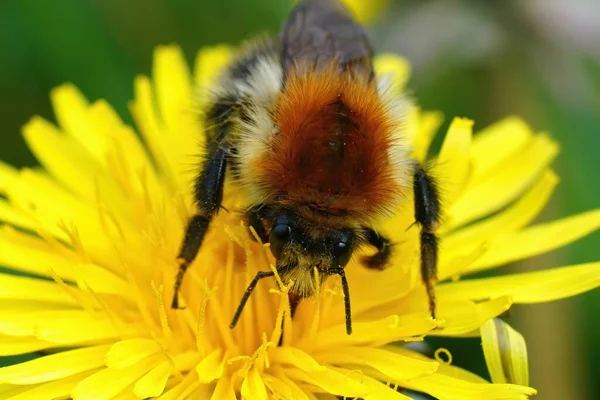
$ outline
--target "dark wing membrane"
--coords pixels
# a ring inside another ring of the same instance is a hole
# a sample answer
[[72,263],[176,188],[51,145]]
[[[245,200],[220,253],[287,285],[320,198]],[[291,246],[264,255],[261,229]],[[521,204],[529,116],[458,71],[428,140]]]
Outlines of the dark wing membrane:
[[281,35],[282,49],[281,63],[284,71],[288,71],[294,66],[306,66],[319,68],[329,64],[334,60],[338,62],[342,69],[351,69],[353,73],[368,75],[369,79],[373,77],[372,56],[373,52],[365,31],[353,18],[348,10],[337,0],[305,0],[294,9],[284,27]]

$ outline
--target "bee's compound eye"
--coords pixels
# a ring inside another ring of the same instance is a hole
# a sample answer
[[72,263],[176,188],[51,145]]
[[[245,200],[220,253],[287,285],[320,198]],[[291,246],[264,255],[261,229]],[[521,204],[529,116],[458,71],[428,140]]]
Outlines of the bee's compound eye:
[[337,242],[334,246],[333,257],[334,255],[334,263],[336,267],[343,267],[347,265],[350,260],[352,252],[351,246],[347,243],[343,242]]
[[274,257],[279,258],[283,249],[284,245],[288,242],[291,236],[291,227],[286,224],[277,224],[272,230],[270,234],[269,240],[270,246],[271,251]]

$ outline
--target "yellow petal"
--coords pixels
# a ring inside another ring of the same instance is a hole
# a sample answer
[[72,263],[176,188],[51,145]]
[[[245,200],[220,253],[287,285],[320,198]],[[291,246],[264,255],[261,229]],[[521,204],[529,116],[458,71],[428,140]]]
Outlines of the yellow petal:
[[40,340],[33,338],[13,337],[0,335],[0,356],[19,355],[56,347],[59,347],[59,345],[45,341]]
[[457,336],[469,333],[481,327],[483,323],[507,311],[513,303],[509,296],[505,296],[501,297],[493,296],[493,300],[478,303],[474,303],[467,301],[449,301],[439,297],[438,305],[439,305],[438,319],[443,320],[441,328],[432,332],[431,335],[438,336]]
[[0,274],[0,299],[11,299],[15,301],[22,299],[25,300],[34,300],[46,302],[52,302],[67,305],[77,305],[76,300],[67,293],[60,286],[53,282],[25,277],[21,277],[4,274]]
[[122,340],[114,343],[106,355],[105,360],[106,366],[110,368],[124,368],[134,364],[150,356],[158,353],[162,351],[162,348],[158,342],[152,339],[137,338],[133,339]]
[[[234,49],[226,45],[215,45],[217,46],[204,47],[199,51],[194,62],[194,80],[196,88],[193,94],[194,105],[195,109],[201,112],[207,108],[211,99],[211,91],[214,85],[218,85],[219,79],[224,70],[231,62],[234,56]],[[194,139],[197,147],[200,155],[204,148],[204,143],[206,136],[203,132]],[[202,130],[202,118],[195,118],[199,124],[199,128]]]
[[368,375],[355,370],[340,368],[335,368],[336,371],[346,376],[356,377],[365,386],[367,391],[364,396],[364,400],[409,400],[412,398],[400,393],[391,386],[382,383],[383,379],[377,380]]
[[[57,325],[57,321],[62,321],[72,319],[75,321],[89,318],[88,311],[68,309],[30,310],[22,310],[17,307],[0,311],[0,332],[13,336],[36,336],[40,337]],[[107,319],[105,315],[98,315],[94,318]]]
[[[153,67],[153,76],[156,88],[156,97],[158,104],[160,114],[167,127],[172,128],[179,127],[179,123],[183,113],[189,110],[191,98],[191,75],[182,51],[178,46],[160,46],[155,49]],[[184,136],[188,133],[180,133]]]
[[[170,164],[174,171],[177,184],[179,188],[188,188],[194,177],[199,147],[196,140],[201,137],[203,133],[198,124],[199,118],[193,111],[191,75],[182,51],[178,46],[159,46],[154,52],[153,75],[156,92],[156,99],[159,114],[164,126],[163,136],[168,136],[166,144],[172,146],[167,149],[161,149],[171,158]],[[185,194],[191,195],[191,187],[190,192]]]
[[502,163],[502,168],[497,168],[478,183],[468,186],[458,199],[447,211],[447,223],[452,227],[460,226],[498,210],[518,197],[539,177],[556,155],[558,151],[558,145],[545,135],[538,135],[530,140],[520,151],[514,154]]
[[[400,273],[397,268],[388,268],[382,271],[373,272],[373,271],[358,265],[352,265],[347,268],[347,276],[350,287],[350,291],[352,302],[352,310],[354,315],[358,315],[367,310],[397,299],[404,297],[412,288],[412,282],[404,274]],[[334,300],[336,308],[332,307],[329,318],[331,323],[344,323],[343,296],[335,296]],[[378,296],[372,296],[372,291],[374,287],[378,288]]]
[[[84,199],[93,200],[99,190],[116,205],[126,208],[127,201],[123,197],[113,181],[107,178],[106,174],[101,165],[94,160],[86,149],[74,140],[58,131],[53,125],[39,117],[35,117],[23,127],[23,134],[29,147],[46,170],[56,178],[59,182]],[[70,157],[64,157],[66,153]],[[101,189],[97,189],[100,184]]]
[[442,363],[438,371],[441,374],[455,378],[465,381],[473,383],[479,383],[488,384],[489,382],[481,377],[469,371],[453,365]]
[[4,398],[11,396],[17,395],[23,392],[24,389],[23,386],[17,385],[4,384],[0,384],[0,397],[1,395],[3,399]]
[[192,372],[187,374],[183,376],[183,380],[178,380],[174,382],[169,382],[169,387],[166,392],[161,395],[160,398],[162,400],[173,400],[184,399],[189,396],[185,395],[192,386],[192,390],[200,384],[196,382],[197,376],[192,369]]
[[512,233],[500,236],[489,244],[489,250],[479,259],[475,262],[473,268],[479,269],[488,268],[541,254],[564,246],[597,230],[600,226],[600,210],[595,210],[547,223],[537,225]]
[[[157,195],[157,183],[155,171],[144,146],[136,132],[131,127],[124,125],[112,107],[105,100],[99,100],[92,105],[89,110],[89,119],[91,124],[102,130],[101,134],[107,139],[107,146],[102,160],[110,174],[109,179],[114,180],[122,191],[129,197],[135,196],[143,200],[139,201],[144,204],[145,196],[153,197]],[[116,213],[120,210],[110,208]],[[125,213],[126,218],[132,214]],[[111,207],[111,203],[106,206]],[[140,210],[134,209],[134,212]]]
[[267,393],[265,385],[260,374],[256,368],[252,367],[248,372],[242,384],[241,391],[242,397],[243,399],[254,400],[254,399],[259,400],[267,400]]
[[[204,96],[205,94],[204,90],[216,83],[218,76],[230,62],[233,55],[233,50],[231,47],[224,45],[216,45],[218,46],[204,47],[199,51],[195,59],[194,70],[195,83],[199,87],[201,91],[197,96]],[[199,99],[201,104],[203,104],[202,99]]]
[[[84,198],[92,199],[94,192],[94,180],[98,174],[99,166],[94,164],[89,154],[82,146],[63,134],[54,126],[40,117],[33,117],[23,128],[23,134],[28,146],[48,172],[63,184]],[[69,157],[63,156],[69,153]],[[73,168],[74,164],[78,168]]]
[[175,160],[176,154],[174,147],[173,139],[164,134],[155,105],[154,93],[151,82],[146,76],[138,76],[134,82],[134,99],[129,106],[130,110],[138,128],[153,157],[157,164],[158,169],[165,177],[170,189],[174,190],[178,181],[176,180],[175,173],[176,170],[172,164]]
[[132,393],[130,393],[127,389],[119,394],[113,397],[111,400],[141,400],[137,397]]
[[134,384],[133,393],[140,399],[144,399],[158,396],[163,393],[171,372],[172,365],[169,361],[165,360],[153,368]]
[[341,396],[354,397],[364,397],[369,391],[368,387],[360,382],[360,376],[349,375],[345,375],[331,368],[325,367],[325,369],[312,373],[305,372],[298,369],[286,369],[285,373],[294,380],[309,383],[316,386],[329,393]]
[[101,260],[103,266],[122,273],[122,253],[118,252],[116,244],[121,244],[143,256],[144,252],[139,248],[142,237],[139,233],[139,226],[136,230],[128,224],[130,218],[121,218],[109,217],[100,208],[98,204],[92,205],[78,199],[46,175],[38,171],[24,169],[20,173],[18,179],[9,190],[8,196],[13,204],[20,209],[25,210],[34,218],[43,232],[71,245],[78,251],[80,256],[88,257],[93,260]]
[[111,399],[142,376],[157,364],[160,359],[156,356],[137,363],[125,368],[117,369],[106,368],[90,376],[78,383],[71,393],[74,400],[86,400],[88,399],[107,400]]
[[[331,369],[349,378],[357,380],[365,387],[366,393],[362,398],[366,400],[409,400],[412,398],[398,392],[395,387],[394,382],[390,381],[387,376],[367,367],[360,370],[336,367]],[[329,399],[330,394],[329,393],[323,395],[325,399]],[[331,400],[339,399],[339,397],[332,396]],[[321,399],[321,393],[317,399]]]
[[490,400],[506,400],[510,399],[518,400],[520,399],[525,400],[536,394],[535,389],[523,386],[506,384],[473,383],[439,373],[421,377],[408,381],[400,383],[400,386],[422,392],[427,393],[436,398],[447,400],[479,400],[483,399]]
[[[96,211],[91,207],[78,199],[64,188],[57,185],[55,181],[42,172],[23,168],[19,173],[18,179],[13,181],[7,191],[7,195],[13,207],[28,215],[32,219],[32,224],[24,227],[35,232],[43,226],[44,232],[62,241],[69,241],[69,237],[64,230],[60,228],[60,222],[67,223],[84,218],[91,219],[96,216]],[[81,229],[87,228],[89,224],[83,223]]]
[[[399,386],[430,394],[435,397],[441,399],[463,400],[494,399],[504,400],[513,399],[525,399],[536,394],[535,389],[530,388],[523,386],[507,384],[491,384],[482,378],[470,372],[455,366],[441,363],[438,370],[435,374],[423,376],[409,381],[398,382]],[[427,360],[426,357],[418,353],[396,346],[386,346],[387,349],[394,352],[419,359]]]
[[[89,104],[87,100],[73,84],[66,84],[51,90],[51,98],[52,104],[58,123],[66,133],[74,138],[91,155],[100,163],[106,162],[105,158],[108,142],[108,137],[102,134],[102,130],[89,117]],[[108,121],[101,121],[104,123],[111,123]]]
[[476,134],[472,145],[473,181],[477,182],[482,179],[495,168],[502,168],[503,163],[525,146],[528,141],[532,138],[533,134],[531,130],[523,120],[517,117],[507,117],[483,129]]
[[213,394],[214,390],[214,385],[202,385],[196,382],[183,392],[179,398],[180,399],[207,399]]
[[436,173],[441,189],[441,193],[444,203],[448,206],[452,205],[458,196],[463,190],[471,172],[471,160],[469,156],[471,148],[473,121],[462,118],[456,118],[452,121],[436,162]]
[[6,224],[9,224],[13,226],[22,228],[28,231],[35,231],[36,225],[34,221],[24,212],[15,208],[12,204],[0,198],[0,221]]
[[[311,397],[306,391],[299,387],[297,383],[285,375],[281,369],[277,371],[273,371],[274,375],[273,379],[277,380],[286,387],[279,392],[279,393],[283,394],[287,393],[287,388],[292,394],[287,398],[296,400],[311,400],[314,396]],[[266,375],[265,382],[269,379],[269,375]]]
[[495,318],[485,323],[481,328],[481,335],[483,351],[493,383],[512,383],[527,386],[529,385],[529,376],[527,350],[525,341],[522,335],[511,327],[501,319]]
[[292,388],[291,388],[285,383],[280,379],[268,374],[263,374],[263,380],[268,390],[272,393],[274,398],[289,399],[296,399],[296,398],[304,400],[309,399],[304,393],[300,391],[302,397],[294,397],[294,393]]
[[211,397],[211,400],[236,400],[237,398],[234,390],[232,386],[230,376],[224,376],[218,380],[214,391]]
[[220,378],[223,374],[224,368],[224,362],[223,353],[221,349],[218,348],[214,350],[199,363],[196,368],[196,373],[197,371],[199,381],[203,383],[209,383]]
[[[89,371],[83,373],[35,386],[26,386],[17,394],[11,395],[7,397],[1,396],[5,400],[36,400],[59,399],[63,399],[70,398],[70,394],[77,383],[91,374],[91,372]],[[0,395],[4,395],[1,392]]]
[[200,359],[199,355],[195,350],[190,350],[183,353],[180,353],[173,357],[172,356],[172,360],[174,367],[177,371],[187,371],[191,370],[196,366]]
[[403,394],[397,391],[397,390],[390,386],[385,385],[381,382],[374,379],[366,375],[363,379],[364,384],[369,388],[369,393],[365,395],[364,400],[412,400],[413,398]]
[[[441,363],[438,370],[435,374],[427,375],[406,381],[402,381],[398,382],[399,386],[430,394],[436,398],[443,399],[461,400],[496,399],[502,400],[515,399],[525,399],[536,394],[535,389],[529,388],[524,386],[504,384],[491,384],[482,378],[470,372],[455,366]],[[398,346],[386,346],[386,349],[392,352],[414,358],[426,361],[430,359],[420,354]],[[386,378],[375,374],[373,376],[381,380]]]
[[326,368],[320,364],[309,354],[299,348],[295,347],[281,346],[271,349],[270,358],[271,362],[292,365],[304,371],[313,372],[323,371]]
[[472,299],[477,300],[509,295],[515,303],[537,303],[555,300],[573,296],[600,286],[600,263],[589,263],[540,271],[508,275],[504,276],[451,282],[438,285],[437,292],[441,304],[456,299]]
[[318,347],[326,347],[334,345],[365,345],[375,343],[382,344],[396,341],[407,340],[417,336],[426,334],[436,327],[436,323],[430,317],[426,317],[425,314],[416,314],[412,315],[393,315],[386,318],[368,322],[353,322],[353,331],[352,335],[345,335],[345,326],[342,324],[328,328],[321,331],[313,344]]
[[349,366],[354,365],[361,366],[365,365],[376,369],[387,376],[392,380],[408,380],[424,374],[430,374],[436,371],[438,367],[438,363],[433,361],[423,361],[375,348],[357,347],[339,347],[325,351],[317,356],[318,361],[324,364]]
[[[137,333],[138,326],[125,324],[111,319],[103,312],[99,311],[72,309],[23,310],[18,307],[13,306],[1,312],[0,331],[9,335],[22,337],[35,336],[37,339],[57,344],[72,345],[96,341],[103,341],[115,338],[119,333],[123,335]],[[73,329],[74,324],[79,329]],[[57,304],[49,303],[55,307]]]
[[[93,313],[95,314],[81,312],[77,314],[73,313],[67,317],[48,320],[40,321],[37,327],[36,336],[39,339],[61,344],[66,345],[74,345],[82,343],[95,342],[100,342],[115,339],[120,334],[130,334],[136,331],[136,326],[132,325],[128,328],[121,325],[118,333],[113,322],[107,316],[101,313]],[[78,329],[72,327],[77,325]]]
[[378,16],[387,8],[389,0],[342,0],[345,5],[349,8],[357,20],[362,23],[367,23],[372,21]]
[[109,345],[103,345],[60,352],[11,366],[0,368],[0,382],[13,384],[28,385],[60,379],[102,366],[104,356],[110,347]]
[[0,162],[0,194],[6,194],[6,190],[17,177],[18,174],[15,168],[1,161]]
[[[427,157],[429,148],[432,141],[443,121],[443,114],[439,112],[423,112],[417,111],[409,114],[407,125],[415,124],[415,136],[409,141],[413,143],[413,158],[417,161],[424,163]],[[409,119],[417,119],[413,123]]]
[[376,56],[374,60],[374,67],[377,78],[382,83],[384,87],[393,89],[393,93],[399,94],[403,91],[410,76],[410,65],[407,60],[392,53],[384,53]]
[[0,265],[50,278],[56,275],[66,281],[79,282],[86,282],[95,293],[108,293],[121,294],[129,292],[129,285],[125,281],[106,269],[94,264],[81,262],[80,257],[66,250],[60,253],[56,251],[56,246],[30,235],[26,235],[16,230],[0,229]]
[[[476,383],[488,383],[486,380],[468,371],[452,365],[443,362],[438,364],[438,373],[469,382]],[[397,345],[387,345],[383,347],[388,351],[408,357],[427,362],[431,362],[432,360],[422,354]]]
[[450,277],[473,272],[477,270],[477,266],[482,267],[478,261],[474,264],[465,262],[465,257],[483,245],[486,251],[489,246],[488,239],[494,235],[506,233],[520,228],[532,221],[541,211],[546,204],[557,183],[558,179],[552,171],[546,171],[538,182],[522,197],[514,204],[496,215],[444,236],[441,247],[438,274],[440,280]]

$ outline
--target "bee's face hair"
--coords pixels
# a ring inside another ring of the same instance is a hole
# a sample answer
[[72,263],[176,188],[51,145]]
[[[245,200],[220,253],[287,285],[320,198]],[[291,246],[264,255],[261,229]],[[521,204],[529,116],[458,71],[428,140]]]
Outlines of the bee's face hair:
[[361,233],[352,228],[340,229],[328,227],[302,217],[292,210],[281,207],[276,207],[271,212],[269,232],[269,239],[271,251],[277,260],[277,269],[284,283],[295,282],[289,292],[300,297],[307,297],[313,295],[316,291],[316,285],[315,268],[320,276],[322,283],[327,276],[335,274],[348,263],[353,250],[360,239]]

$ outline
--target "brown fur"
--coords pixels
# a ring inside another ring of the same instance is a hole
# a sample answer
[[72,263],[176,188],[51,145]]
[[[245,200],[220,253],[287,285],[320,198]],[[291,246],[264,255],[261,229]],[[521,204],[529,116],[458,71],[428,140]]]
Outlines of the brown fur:
[[393,144],[396,119],[389,115],[390,109],[380,100],[375,83],[341,73],[333,67],[307,73],[297,70],[290,72],[285,88],[278,97],[273,117],[277,131],[270,139],[269,149],[254,161],[252,169],[268,196],[278,202],[307,208],[331,217],[350,218],[371,222],[376,215],[387,212],[394,208],[403,189],[396,177],[389,154],[389,148]]

